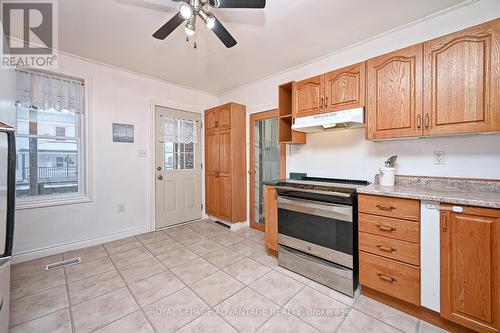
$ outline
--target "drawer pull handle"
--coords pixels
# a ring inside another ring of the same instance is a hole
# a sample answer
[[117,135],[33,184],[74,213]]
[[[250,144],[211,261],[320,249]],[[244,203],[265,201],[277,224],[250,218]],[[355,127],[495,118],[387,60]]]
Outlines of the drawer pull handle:
[[382,231],[392,232],[397,230],[396,229],[396,228],[389,226],[381,225],[377,225],[377,228]]
[[397,208],[392,206],[387,206],[378,204],[375,206],[381,210],[387,211],[391,211]]
[[396,281],[397,281],[397,279],[389,276],[387,276],[381,273],[377,273],[378,277],[382,280],[392,283]]
[[380,245],[375,246],[378,248],[379,248],[380,251],[387,252],[391,253],[396,251],[397,250],[393,248]]

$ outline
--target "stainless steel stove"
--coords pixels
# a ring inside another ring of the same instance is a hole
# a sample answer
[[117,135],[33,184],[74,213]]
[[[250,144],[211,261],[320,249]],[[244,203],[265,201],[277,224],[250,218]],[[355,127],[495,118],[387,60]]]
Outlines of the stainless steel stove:
[[358,284],[358,276],[357,199],[356,188],[370,184],[366,181],[308,177],[304,177],[300,180],[289,180],[274,184],[278,195],[278,221],[279,265],[303,275],[352,297]]

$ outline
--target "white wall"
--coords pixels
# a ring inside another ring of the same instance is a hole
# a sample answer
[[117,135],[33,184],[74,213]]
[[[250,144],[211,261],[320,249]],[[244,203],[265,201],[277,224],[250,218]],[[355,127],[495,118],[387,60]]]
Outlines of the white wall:
[[[400,140],[392,142],[370,142],[365,140],[362,129],[348,131],[307,134],[307,145],[289,146],[287,152],[287,172],[306,172],[313,176],[359,178],[372,180],[378,168],[389,155],[396,154],[400,155],[398,163],[399,174],[493,178],[500,179],[500,135],[470,136],[408,140]],[[362,61],[366,59],[434,38],[497,18],[500,12],[500,0],[481,0],[424,19],[375,37],[308,63],[288,70],[249,85],[233,90],[220,98],[220,102],[233,101],[247,105],[248,114],[276,108],[278,103],[277,88],[279,84],[295,80],[299,80]],[[446,165],[436,167],[433,163],[433,151],[446,151]],[[363,24],[357,21],[350,29],[355,29],[355,24]],[[322,44],[329,40],[321,40]]]
[[[92,189],[93,194],[92,202],[44,208],[17,210],[14,240],[14,253],[18,261],[119,238],[149,230],[151,221],[152,195],[151,176],[153,172],[152,127],[151,102],[157,102],[165,106],[189,111],[200,112],[210,106],[216,105],[217,99],[213,96],[75,57],[60,54],[59,63],[59,71],[76,77],[90,78],[91,84],[90,106],[91,118],[92,163],[91,168],[93,176]],[[134,144],[112,143],[112,122],[135,124],[135,140]],[[126,203],[126,214],[117,214],[117,203]],[[138,149],[147,149],[148,158],[137,158]]]

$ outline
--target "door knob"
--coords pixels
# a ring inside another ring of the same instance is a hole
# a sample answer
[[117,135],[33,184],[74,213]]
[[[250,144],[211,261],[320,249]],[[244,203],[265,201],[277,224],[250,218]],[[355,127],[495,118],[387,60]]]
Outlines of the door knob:
[[161,166],[158,166],[157,169],[159,171],[161,171],[162,167],[161,169]]
[[157,178],[158,180],[162,180],[163,178],[163,176],[162,175],[158,175]]

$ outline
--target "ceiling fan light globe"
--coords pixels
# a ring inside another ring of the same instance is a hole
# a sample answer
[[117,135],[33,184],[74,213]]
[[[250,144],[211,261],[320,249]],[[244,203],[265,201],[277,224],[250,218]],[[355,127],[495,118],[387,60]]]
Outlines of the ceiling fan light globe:
[[193,9],[190,5],[186,3],[182,3],[179,8],[180,16],[186,20],[189,20],[193,15]]
[[206,21],[206,25],[208,29],[213,29],[215,26],[216,20],[214,16],[212,15],[208,15]]
[[195,27],[192,25],[191,24],[187,24],[185,27],[185,32],[188,37],[191,37],[195,35],[196,31],[195,32]]

